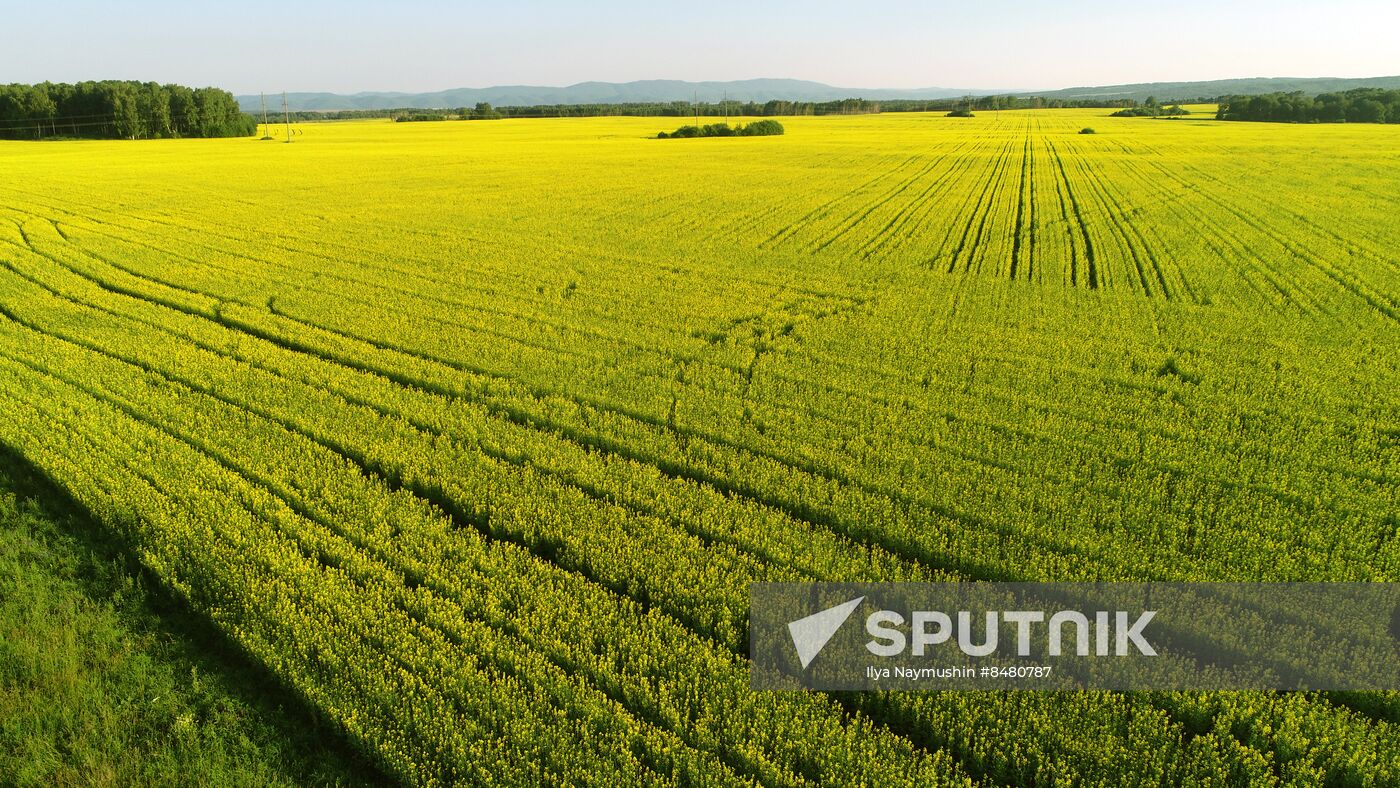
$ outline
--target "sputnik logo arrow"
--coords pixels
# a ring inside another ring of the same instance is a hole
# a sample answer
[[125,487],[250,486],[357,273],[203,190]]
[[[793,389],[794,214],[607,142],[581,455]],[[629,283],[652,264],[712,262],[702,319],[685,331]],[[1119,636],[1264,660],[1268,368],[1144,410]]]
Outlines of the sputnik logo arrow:
[[803,669],[807,668],[834,635],[865,598],[863,596],[789,623],[788,627]]

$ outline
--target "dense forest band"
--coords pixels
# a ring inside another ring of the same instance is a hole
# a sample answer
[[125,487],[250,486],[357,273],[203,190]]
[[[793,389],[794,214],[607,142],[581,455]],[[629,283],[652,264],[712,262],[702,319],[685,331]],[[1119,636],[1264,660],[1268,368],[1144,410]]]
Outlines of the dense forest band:
[[98,82],[21,84],[0,85],[0,139],[37,139],[57,137],[123,139],[249,136],[256,132],[256,120],[242,112],[232,94],[216,88],[191,88],[180,85],[107,80]]

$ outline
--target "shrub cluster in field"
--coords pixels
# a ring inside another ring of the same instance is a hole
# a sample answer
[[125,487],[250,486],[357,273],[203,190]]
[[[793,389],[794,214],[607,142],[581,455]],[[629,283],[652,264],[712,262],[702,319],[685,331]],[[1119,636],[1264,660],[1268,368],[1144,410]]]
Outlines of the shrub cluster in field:
[[690,125],[683,126],[672,132],[660,132],[656,135],[658,139],[677,138],[756,136],[782,135],[785,129],[779,121],[771,119],[764,119],[744,125],[740,124],[717,123],[700,126]]
[[1178,104],[1163,106],[1153,97],[1149,96],[1142,106],[1124,108],[1112,113],[1111,116],[1118,117],[1178,117],[1191,114],[1188,110]]

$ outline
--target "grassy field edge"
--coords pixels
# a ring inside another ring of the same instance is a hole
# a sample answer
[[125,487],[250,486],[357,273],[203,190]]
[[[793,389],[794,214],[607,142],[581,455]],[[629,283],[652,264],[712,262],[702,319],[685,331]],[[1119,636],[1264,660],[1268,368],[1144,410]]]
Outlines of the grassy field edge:
[[10,447],[0,444],[0,783],[20,785],[358,785],[386,783],[382,773],[315,712],[305,707],[207,622],[162,588],[82,506]]

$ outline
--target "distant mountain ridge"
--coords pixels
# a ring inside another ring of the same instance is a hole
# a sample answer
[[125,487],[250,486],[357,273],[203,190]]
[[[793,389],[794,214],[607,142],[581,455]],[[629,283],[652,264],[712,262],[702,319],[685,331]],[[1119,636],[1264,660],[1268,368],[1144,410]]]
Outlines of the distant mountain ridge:
[[[483,88],[462,88],[428,93],[368,92],[352,94],[318,93],[287,93],[289,108],[293,110],[340,110],[408,108],[455,108],[487,102],[497,106],[516,106],[568,104],[666,102],[698,100],[707,103],[720,101],[727,95],[730,100],[764,102],[771,100],[832,101],[855,97],[878,100],[897,99],[934,99],[989,92],[937,87],[917,89],[864,89],[835,87],[821,83],[794,79],[752,79],[726,82],[691,82],[675,80],[646,80],[622,83],[585,82],[563,87],[531,86],[498,86]],[[261,107],[258,94],[237,97],[245,111],[253,111]]]
[[[1040,91],[942,88],[894,89],[843,88],[812,81],[789,79],[690,82],[677,80],[645,80],[622,83],[585,82],[563,87],[533,86],[498,86],[483,88],[462,88],[428,93],[368,92],[349,94],[306,92],[287,94],[289,108],[297,111],[372,110],[403,108],[454,108],[488,102],[499,107],[560,104],[601,104],[686,101],[716,102],[725,97],[741,102],[779,100],[822,102],[851,98],[874,100],[917,99],[942,99],[968,95],[1008,94],[1070,100],[1099,98],[1142,100],[1150,96],[1165,100],[1232,95],[1252,95],[1299,90],[1311,95],[1360,87],[1400,89],[1400,75],[1370,78],[1249,78],[1190,82],[1168,82],[1079,87]],[[245,95],[236,97],[244,111],[257,111],[261,105],[259,95]]]
[[1069,88],[1016,94],[1066,100],[1099,98],[1110,99],[1133,99],[1141,101],[1150,96],[1165,100],[1236,95],[1257,95],[1267,93],[1300,91],[1309,95],[1367,87],[1390,89],[1400,89],[1400,76],[1384,76],[1369,78],[1338,78],[1326,77],[1304,78],[1247,78],[1204,81],[1140,83],[1106,86]]

